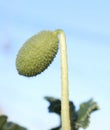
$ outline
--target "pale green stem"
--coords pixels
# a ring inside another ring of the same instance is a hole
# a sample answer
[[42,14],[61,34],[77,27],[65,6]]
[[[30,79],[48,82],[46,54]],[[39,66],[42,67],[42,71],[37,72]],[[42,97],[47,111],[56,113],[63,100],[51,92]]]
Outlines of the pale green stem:
[[62,130],[71,130],[70,121],[69,106],[69,92],[68,88],[69,90],[68,83],[68,67],[67,54],[66,41],[66,37],[63,31],[62,30],[58,30],[55,32],[58,32],[59,36],[60,47],[60,51],[61,67],[61,72],[62,92],[61,99],[62,97],[61,102],[61,114],[62,126]]

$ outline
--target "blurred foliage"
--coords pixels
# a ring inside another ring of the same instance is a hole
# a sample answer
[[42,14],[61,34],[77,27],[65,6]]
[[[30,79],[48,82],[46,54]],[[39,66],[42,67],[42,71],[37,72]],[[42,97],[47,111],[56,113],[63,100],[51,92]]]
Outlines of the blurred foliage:
[[26,128],[22,127],[21,126],[17,124],[12,122],[8,122],[7,120],[7,116],[3,115],[1,115],[0,118],[0,130],[28,130]]
[[[69,103],[70,107],[70,114],[71,126],[72,130],[79,130],[79,128],[81,128],[85,129],[89,126],[90,120],[89,122],[90,118],[90,114],[95,111],[99,109],[99,108],[96,102],[93,101],[93,99],[91,99],[88,101],[80,104],[80,106],[79,110],[76,111],[74,103],[70,101]],[[49,96],[45,97],[45,98],[50,104],[48,108],[49,112],[52,112],[58,114],[60,117],[60,125],[58,127],[50,129],[53,130],[60,130],[61,128],[61,100],[51,97],[47,97]]]
[[[74,103],[71,101],[69,102],[70,110],[70,118],[71,126],[72,130],[79,130],[79,128],[81,128],[85,129],[89,126],[90,120],[90,114],[95,111],[99,109],[99,108],[96,102],[91,99],[86,102],[80,104],[80,106],[79,110],[76,110]],[[49,130],[60,130],[61,128],[61,100],[57,99],[53,97],[48,97],[48,96],[44,98],[50,103],[50,104],[48,108],[49,112],[52,112],[58,114],[60,118],[60,122],[59,126],[56,127]],[[7,120],[7,116],[3,115],[1,115],[0,118],[0,130],[27,130],[27,129],[15,123],[8,121]]]

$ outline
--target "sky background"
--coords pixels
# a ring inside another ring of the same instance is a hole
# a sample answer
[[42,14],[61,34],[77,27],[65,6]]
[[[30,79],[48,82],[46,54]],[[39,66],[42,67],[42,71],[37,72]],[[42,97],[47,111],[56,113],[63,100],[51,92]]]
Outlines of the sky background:
[[50,30],[63,29],[66,35],[67,43],[68,55],[69,77],[70,100],[74,101],[77,109],[79,108],[79,104],[92,98],[97,102],[100,107],[100,110],[92,114],[91,119],[91,123],[87,130],[102,130],[110,128],[110,118],[109,120],[110,112],[110,47],[110,0],[94,0],[90,1],[86,0],[76,0],[78,1],[70,0],[54,0],[56,1],[48,0],[45,1],[41,0],[4,0],[0,2],[0,110],[9,117],[9,120],[19,123],[21,125],[26,126],[30,130],[46,130],[59,124],[59,117],[54,114],[49,114],[47,109],[49,105],[47,101],[43,100],[45,96],[52,96],[60,99],[61,92],[60,73],[60,64],[59,51],[55,59],[48,69],[40,75],[32,78],[28,78],[18,75],[15,64],[17,52],[25,41],[30,37],[35,34],[43,30]]

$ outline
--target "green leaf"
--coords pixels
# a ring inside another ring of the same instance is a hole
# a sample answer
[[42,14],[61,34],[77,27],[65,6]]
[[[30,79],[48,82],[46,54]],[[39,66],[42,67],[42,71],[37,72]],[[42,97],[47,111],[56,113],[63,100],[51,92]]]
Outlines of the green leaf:
[[[60,116],[60,120],[61,118],[61,100],[51,97],[45,97],[45,98],[50,104],[48,108],[49,112],[52,112],[58,114]],[[74,104],[70,101],[69,103],[70,107],[70,116],[71,124],[71,128],[75,128],[75,121],[77,117],[75,110],[75,108]],[[61,126],[61,120],[60,121],[60,125],[58,127],[50,129],[53,130],[60,130]]]
[[4,116],[0,116],[0,130],[27,130],[27,129],[17,124],[12,122],[8,122],[7,120],[7,116],[3,115]]
[[[49,96],[45,97],[45,98],[50,104],[48,108],[49,112],[52,112],[58,114],[60,116],[60,120],[61,118],[61,101],[58,99],[51,97],[47,97]],[[54,128],[50,129],[51,130],[60,130],[61,126],[61,120],[60,121],[60,125]]]
[[[77,111],[76,112],[75,107],[73,103],[73,102],[70,101],[69,103],[70,107],[70,113],[71,129],[74,130],[78,130],[80,128],[84,128],[84,129],[88,127],[90,120],[89,122],[90,116],[90,114],[95,111],[99,109],[99,108],[96,102],[94,102],[91,98],[89,101],[85,102],[80,105],[80,109]],[[61,118],[61,100],[51,97],[47,97],[49,96],[45,97],[45,98],[50,104],[48,108],[49,112],[52,112],[58,114],[60,116],[60,120]],[[60,130],[61,126],[61,120],[60,121],[60,125],[57,127],[50,130]]]
[[2,130],[26,130],[26,128],[22,127],[15,123],[11,122],[7,122],[2,128]]
[[45,97],[45,98],[50,104],[50,106],[48,108],[49,112],[53,112],[59,115],[61,115],[61,101],[58,99],[56,99],[52,97]]
[[94,102],[91,98],[90,100],[81,104],[80,107],[79,111],[77,113],[78,117],[76,121],[76,128],[77,128],[81,127],[85,129],[86,128],[87,128],[90,122],[89,119],[90,121],[90,114],[95,111],[99,109],[99,108],[96,102]]
[[49,130],[60,130],[61,128],[61,126],[56,127]]
[[0,130],[5,123],[6,123],[7,117],[8,116],[3,115],[1,116],[0,117]]

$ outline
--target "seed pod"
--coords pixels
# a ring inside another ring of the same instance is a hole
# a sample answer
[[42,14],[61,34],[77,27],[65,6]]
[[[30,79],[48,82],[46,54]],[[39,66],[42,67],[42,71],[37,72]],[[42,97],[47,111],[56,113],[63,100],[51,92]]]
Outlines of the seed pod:
[[39,74],[47,68],[53,60],[58,50],[58,37],[56,32],[47,31],[43,31],[39,33],[38,34],[31,37],[23,46],[19,51],[16,59],[16,67],[18,71],[19,74],[30,77],[33,76],[37,76],[35,75]]

